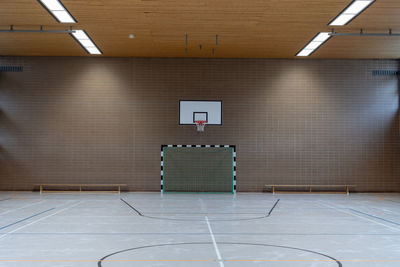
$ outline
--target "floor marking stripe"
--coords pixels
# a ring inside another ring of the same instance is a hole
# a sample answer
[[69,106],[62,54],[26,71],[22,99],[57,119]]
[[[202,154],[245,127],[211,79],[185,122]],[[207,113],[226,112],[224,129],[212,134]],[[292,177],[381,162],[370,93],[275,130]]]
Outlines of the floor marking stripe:
[[350,210],[351,210],[358,213],[374,218],[390,223],[395,225],[400,226],[400,224],[396,222],[392,221],[376,216],[366,213],[350,208]]
[[205,212],[201,213],[191,212],[161,212],[163,211],[157,212],[150,212],[146,211],[146,214],[165,215],[197,215],[201,216],[212,215],[262,215],[266,213],[260,212],[256,212],[250,213],[252,212],[243,213],[245,212],[231,213],[213,212]]
[[2,213],[0,213],[0,215],[4,215],[18,210],[24,209],[24,208],[38,204],[44,201],[45,200],[42,200],[34,203],[28,204],[18,208],[9,210]]
[[[151,219],[163,220],[174,221],[187,221],[198,222],[202,222],[203,220],[199,218],[172,218],[164,217],[150,216],[141,212],[122,198],[120,198],[120,200],[133,210],[134,210],[136,214],[142,217],[148,218]],[[279,199],[272,208],[268,214],[262,216],[250,218],[246,218],[228,219],[215,219],[211,221],[246,221],[266,218],[270,216],[273,210],[279,201]],[[205,215],[203,214],[198,214],[201,215]]]
[[400,231],[400,229],[398,228],[393,227],[382,223],[380,223],[374,220],[369,219],[359,215],[340,209],[337,208],[328,204],[322,203],[324,202],[318,202],[322,205],[328,207],[332,209],[334,209],[342,213],[343,213],[357,217],[367,221],[372,222],[374,223],[385,227],[396,231]]
[[2,239],[10,234],[11,234],[29,226],[46,219],[64,211],[74,207],[82,203],[83,202],[82,200],[73,205],[69,206],[51,214],[44,217],[40,218],[39,219],[32,222],[24,225],[8,233],[7,233],[0,235],[0,239]]
[[[316,260],[309,259],[311,260],[288,260],[268,260],[256,259],[252,260],[251,259],[247,260],[224,260],[227,262],[335,262],[335,260],[329,260],[331,259],[324,260],[314,259]],[[344,260],[340,259],[340,262],[400,262],[400,260],[366,260],[360,259],[348,260]]]
[[[165,259],[150,259],[148,260],[144,259],[140,260],[126,259],[114,259],[116,260],[109,259],[105,259],[101,262],[215,262],[215,260],[183,260],[173,259],[169,260]],[[322,260],[324,259],[297,260],[293,260],[289,259],[285,260],[276,260],[272,259],[268,260],[258,259],[240,259],[236,260],[222,260],[225,262],[335,262],[335,260],[330,259]],[[60,260],[42,259],[44,260],[38,259],[28,259],[24,260],[16,259],[0,259],[0,262],[98,262],[98,260],[93,260],[89,259],[85,260]],[[342,260],[341,258],[340,262],[400,262],[400,259],[386,260],[382,260],[376,259],[378,260],[368,259],[356,259]]]
[[[215,262],[215,260],[122,260],[109,260],[105,259],[107,260],[102,260],[102,262]],[[50,260],[15,260],[9,259],[11,260],[0,260],[0,262],[98,262],[98,260]]]
[[141,212],[131,205],[126,201],[124,199],[120,198],[121,201],[123,202],[137,213],[138,215],[143,217],[144,216]]
[[[111,257],[124,253],[128,252],[137,251],[141,249],[146,249],[166,247],[172,246],[193,245],[212,245],[214,242],[191,242],[187,243],[171,243],[151,245],[130,248],[114,252],[105,256],[98,261],[98,267],[102,267],[103,261],[107,260]],[[226,245],[230,245],[228,246],[235,245],[256,246],[269,247],[292,250],[304,252],[324,257],[328,259],[328,261],[332,260],[332,261],[336,262],[337,266],[342,267],[342,263],[336,259],[326,254],[310,250],[300,248],[284,246],[274,245],[268,244],[246,243],[221,242],[218,244]],[[228,260],[214,260],[214,262],[219,261],[220,263]]]
[[[213,232],[214,236],[221,235],[229,235],[227,236],[236,235],[255,235],[278,236],[400,236],[400,234],[388,233],[372,233],[374,234],[366,233],[357,233],[353,234],[339,233],[281,233],[277,232],[271,233],[235,233],[231,232],[221,233],[217,233]],[[52,232],[24,232],[22,233],[9,233],[7,234],[20,235],[207,235],[210,233],[187,233],[175,232],[177,233],[161,232],[138,233],[132,232],[109,233],[83,232],[56,232],[58,233]]]
[[208,229],[210,233],[213,244],[217,257],[219,264],[222,267],[224,267],[224,264],[219,250],[213,233],[212,230],[212,229],[207,216],[205,216],[206,224],[207,222]]
[[266,216],[267,217],[269,217],[277,205],[279,203],[280,199],[278,199],[270,210]]
[[12,226],[25,221],[37,216],[38,216],[47,212],[56,209],[54,208],[50,208],[50,209],[40,212],[25,218],[12,223],[5,226],[0,227],[0,230],[3,230],[4,229]]

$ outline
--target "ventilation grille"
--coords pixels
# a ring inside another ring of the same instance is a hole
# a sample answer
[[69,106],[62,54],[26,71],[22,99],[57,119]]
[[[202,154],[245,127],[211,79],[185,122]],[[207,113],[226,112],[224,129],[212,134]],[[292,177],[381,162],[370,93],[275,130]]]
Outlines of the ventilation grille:
[[23,72],[23,66],[0,66],[0,72]]
[[399,75],[399,71],[395,70],[373,70],[372,73],[373,76],[395,76]]

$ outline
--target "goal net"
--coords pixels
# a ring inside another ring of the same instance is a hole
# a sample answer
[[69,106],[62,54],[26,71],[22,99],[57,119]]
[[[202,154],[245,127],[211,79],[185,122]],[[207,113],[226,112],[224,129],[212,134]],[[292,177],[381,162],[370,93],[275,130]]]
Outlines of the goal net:
[[233,192],[233,180],[234,175],[233,160],[233,148],[229,147],[166,147],[164,150],[163,173],[163,192]]

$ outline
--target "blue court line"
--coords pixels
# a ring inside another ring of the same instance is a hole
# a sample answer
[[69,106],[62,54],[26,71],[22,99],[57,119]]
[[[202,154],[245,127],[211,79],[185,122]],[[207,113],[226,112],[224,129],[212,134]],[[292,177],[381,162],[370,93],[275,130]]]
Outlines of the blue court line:
[[32,218],[40,215],[47,212],[55,209],[56,208],[52,208],[41,212],[28,217],[17,221],[5,226],[1,227],[0,226],[0,230],[2,230],[9,227],[22,222],[28,220]]
[[361,214],[377,219],[390,223],[395,225],[400,226],[400,223],[399,223],[392,221],[376,216],[365,213],[354,209],[349,208],[351,209],[349,210],[351,210],[360,214]]
[[4,199],[1,199],[0,201],[4,201],[12,199],[13,198],[8,198]]

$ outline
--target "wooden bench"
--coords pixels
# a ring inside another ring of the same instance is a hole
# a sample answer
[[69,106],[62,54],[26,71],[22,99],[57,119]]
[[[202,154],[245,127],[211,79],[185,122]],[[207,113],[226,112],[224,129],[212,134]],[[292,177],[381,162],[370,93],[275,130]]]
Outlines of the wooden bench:
[[[347,196],[350,192],[350,187],[354,187],[354,185],[264,185],[268,188],[271,188],[271,191],[274,195],[276,192],[287,193],[334,193],[338,194],[340,193],[347,194]],[[277,190],[277,188],[290,189],[305,189],[307,190],[299,191],[301,190],[291,191]],[[345,190],[341,191],[323,191],[320,189],[336,189],[338,188],[342,188]],[[319,189],[319,191],[313,191],[313,187],[315,189]]]
[[[121,190],[121,187],[125,187],[128,185],[124,184],[38,184],[35,186],[39,186],[40,192],[40,194],[45,193],[64,193],[73,192],[86,193],[90,192],[101,193],[116,193],[120,194]],[[87,190],[91,188],[96,189],[112,188],[116,190]],[[75,190],[65,190],[67,188],[70,189],[77,189]],[[60,188],[64,190],[59,190]],[[52,188],[53,190],[50,189]]]

